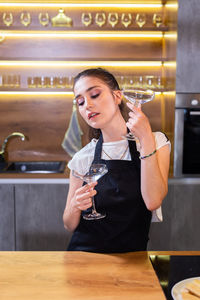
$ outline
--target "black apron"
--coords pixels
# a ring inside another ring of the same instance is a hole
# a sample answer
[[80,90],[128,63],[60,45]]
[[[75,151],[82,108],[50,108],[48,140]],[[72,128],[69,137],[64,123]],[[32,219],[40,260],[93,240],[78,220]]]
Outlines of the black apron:
[[140,183],[140,163],[139,154],[136,149],[136,143],[133,141],[129,141],[129,146],[131,157],[131,161],[123,160],[101,160],[103,138],[101,134],[96,146],[93,163],[106,163],[108,171],[104,176],[99,179],[95,189],[97,193],[95,197],[95,203],[97,212],[105,212],[107,217],[97,220],[87,220],[83,219],[82,215],[92,210],[82,211],[80,222],[75,231],[68,247],[68,251],[84,251],[100,253],[118,253],[134,251],[145,251],[147,247],[148,237],[152,214],[146,207],[141,194]]

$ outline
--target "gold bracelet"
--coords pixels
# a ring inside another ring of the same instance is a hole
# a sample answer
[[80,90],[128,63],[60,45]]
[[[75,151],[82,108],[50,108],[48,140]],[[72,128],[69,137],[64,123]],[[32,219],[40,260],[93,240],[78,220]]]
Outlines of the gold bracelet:
[[153,152],[147,155],[143,156],[139,156],[140,159],[144,159],[149,157],[153,155],[157,152],[156,148]]

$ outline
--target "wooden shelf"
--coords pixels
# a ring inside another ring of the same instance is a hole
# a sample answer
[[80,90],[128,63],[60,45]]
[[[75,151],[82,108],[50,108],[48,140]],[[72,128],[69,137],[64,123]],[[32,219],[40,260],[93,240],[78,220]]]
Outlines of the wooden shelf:
[[108,26],[100,28],[97,26],[93,26],[93,28],[89,27],[86,27],[74,26],[70,28],[64,27],[55,27],[47,26],[49,27],[33,26],[27,26],[29,27],[21,26],[11,26],[9,27],[0,25],[0,30],[7,31],[18,31],[29,32],[34,31],[45,32],[50,31],[55,32],[60,31],[62,32],[79,31],[80,33],[86,31],[89,33],[96,32],[113,32],[118,31],[126,33],[131,32],[150,32],[148,31],[155,32],[166,32],[170,31],[168,26],[164,26],[157,28],[155,26],[139,28],[135,26],[131,26],[127,28],[121,27],[117,27],[113,28],[110,26],[109,28]]

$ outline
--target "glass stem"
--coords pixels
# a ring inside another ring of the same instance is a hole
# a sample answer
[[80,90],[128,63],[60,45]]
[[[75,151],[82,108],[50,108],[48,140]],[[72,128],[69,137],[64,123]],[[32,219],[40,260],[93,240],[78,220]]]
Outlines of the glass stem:
[[92,214],[95,213],[97,213],[95,205],[94,196],[92,198]]

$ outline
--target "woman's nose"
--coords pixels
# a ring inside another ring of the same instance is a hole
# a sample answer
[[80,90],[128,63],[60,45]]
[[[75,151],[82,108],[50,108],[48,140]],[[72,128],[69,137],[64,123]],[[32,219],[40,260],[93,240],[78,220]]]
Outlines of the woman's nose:
[[86,107],[92,107],[94,104],[92,100],[93,99],[91,99],[88,97],[85,98],[86,103]]

